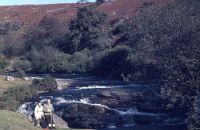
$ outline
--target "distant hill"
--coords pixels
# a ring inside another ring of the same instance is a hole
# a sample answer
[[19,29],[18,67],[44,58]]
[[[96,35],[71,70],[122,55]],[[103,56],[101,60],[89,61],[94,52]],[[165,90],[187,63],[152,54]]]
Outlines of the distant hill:
[[[26,26],[37,24],[43,17],[48,16],[53,17],[60,20],[61,21],[69,21],[74,17],[76,16],[77,11],[77,7],[86,6],[90,4],[95,4],[93,3],[79,3],[81,4],[75,3],[68,3],[64,4],[60,4],[40,5],[27,5],[7,6],[0,6],[0,20],[2,20],[13,21]],[[118,0],[114,1],[106,2],[99,6],[98,8],[103,11],[107,13],[108,13],[110,19],[115,20],[113,19],[124,18],[128,18],[134,14],[140,7],[149,5],[150,4],[162,4],[167,2],[169,0],[121,0]]]

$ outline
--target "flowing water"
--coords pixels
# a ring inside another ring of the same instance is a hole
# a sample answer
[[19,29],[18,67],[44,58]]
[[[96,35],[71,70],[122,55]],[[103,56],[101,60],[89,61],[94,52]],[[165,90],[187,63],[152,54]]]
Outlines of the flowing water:
[[[22,113],[28,116],[28,115],[32,114],[35,106],[35,103],[41,101],[39,102],[45,103],[50,97],[55,108],[55,113],[62,118],[64,114],[67,114],[65,109],[71,105],[79,105],[83,107],[77,111],[84,111],[79,113],[79,115],[75,118],[80,118],[84,121],[85,117],[90,116],[94,116],[94,114],[90,112],[91,108],[96,110],[97,109],[109,111],[103,115],[95,114],[96,117],[91,118],[91,122],[95,119],[103,124],[100,128],[104,128],[111,129],[119,127],[124,128],[133,128],[134,126],[138,126],[137,121],[134,120],[137,118],[149,118],[153,120],[149,125],[160,123],[158,124],[163,125],[174,125],[184,123],[183,120],[177,117],[173,117],[161,112],[151,112],[139,111],[136,106],[126,104],[126,106],[120,107],[120,105],[113,107],[104,103],[102,103],[98,100],[97,96],[100,92],[104,91],[108,92],[112,90],[128,90],[135,92],[135,91],[139,92],[149,88],[149,87],[153,88],[158,89],[158,85],[144,85],[133,83],[134,82],[127,83],[119,81],[105,80],[99,78],[88,76],[82,76],[76,75],[78,76],[67,76],[63,77],[53,76],[57,81],[59,85],[70,85],[70,87],[65,89],[59,90],[55,92],[49,93],[43,93],[29,101],[23,104],[19,107],[18,112]],[[66,117],[65,120],[72,124],[71,127],[76,127],[83,128],[79,125],[76,125],[71,119],[73,118]],[[40,75],[38,76],[29,76],[35,78],[44,78]],[[118,119],[122,120],[123,124],[116,126],[120,123]],[[73,108],[75,107],[71,107],[69,111],[74,111]],[[84,106],[90,108],[85,110]],[[93,128],[92,124],[90,127],[88,128]]]

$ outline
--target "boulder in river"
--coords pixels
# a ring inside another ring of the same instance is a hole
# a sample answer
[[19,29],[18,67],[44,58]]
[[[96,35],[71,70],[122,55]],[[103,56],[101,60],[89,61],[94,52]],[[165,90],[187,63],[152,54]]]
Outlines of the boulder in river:
[[[70,104],[66,105],[63,116],[62,118],[66,121],[67,121],[70,127],[77,128],[104,128],[108,121],[110,115],[114,115],[116,114],[115,111],[112,110],[106,107],[95,105],[84,104],[74,103],[75,104]],[[112,121],[111,119],[110,121]]]

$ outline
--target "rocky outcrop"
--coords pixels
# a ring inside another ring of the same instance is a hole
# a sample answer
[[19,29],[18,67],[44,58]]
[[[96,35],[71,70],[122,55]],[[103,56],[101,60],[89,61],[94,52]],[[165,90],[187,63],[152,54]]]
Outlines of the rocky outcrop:
[[[136,92],[119,89],[118,90],[114,90],[106,91],[102,91],[98,93],[95,97],[93,97],[91,102],[95,102],[95,104],[89,104],[79,103],[67,104],[64,109],[64,113],[62,117],[64,120],[68,122],[70,127],[77,128],[104,128],[109,127],[110,123],[111,124],[117,127],[121,127],[124,125],[131,124],[148,125],[158,123],[162,123],[162,119],[158,118],[161,117],[154,114],[150,114],[152,113],[156,113],[163,112],[161,102],[162,100],[157,96],[153,96],[146,93]],[[131,108],[124,110],[120,110],[120,108]]]
[[68,123],[61,118],[55,114],[53,115],[54,121],[55,125],[56,123],[56,128],[69,128],[68,125]]
[[[112,114],[112,116],[115,115],[117,116],[116,112],[108,108],[104,107],[91,105],[87,104],[82,104],[76,103],[74,104],[70,104],[66,105],[64,112],[64,114],[62,118],[68,122],[70,127],[77,128],[103,128],[106,126],[110,119],[109,118]],[[112,120],[111,121],[112,123]]]
[[160,112],[164,112],[162,111],[166,109],[162,107],[162,103],[164,102],[159,95],[154,94],[150,94],[139,92],[130,91],[124,90],[112,90],[110,91],[103,91],[99,93],[96,97],[95,99],[94,97],[95,102],[106,105],[107,106],[117,108],[121,107],[119,108],[132,107],[136,107],[138,110],[146,112],[155,112],[159,113]]

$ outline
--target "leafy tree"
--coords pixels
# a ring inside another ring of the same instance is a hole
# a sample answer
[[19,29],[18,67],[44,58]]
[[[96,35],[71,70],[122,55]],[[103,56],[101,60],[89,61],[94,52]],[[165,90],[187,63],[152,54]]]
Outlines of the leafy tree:
[[38,72],[64,72],[68,71],[69,67],[69,63],[70,55],[66,54],[65,54],[57,49],[53,47],[49,46],[45,46],[40,49],[33,48],[28,57],[32,64],[32,70]]
[[119,26],[118,30],[114,30],[119,34],[124,33],[121,38],[118,42],[120,44],[124,43],[134,49],[135,53],[135,57],[142,57],[141,59],[147,63],[153,63],[156,67],[161,69],[162,73],[162,77],[163,81],[161,85],[161,93],[163,97],[170,101],[167,107],[172,107],[183,115],[187,116],[189,120],[188,124],[190,129],[194,129],[195,127],[199,127],[199,111],[197,105],[198,100],[197,96],[199,92],[199,81],[200,77],[199,72],[200,62],[200,43],[200,38],[199,40],[200,33],[199,29],[200,25],[199,21],[200,17],[200,1],[196,0],[191,1],[189,0],[175,0],[175,1],[166,6],[162,7],[146,6],[148,7],[142,9],[135,17],[132,21],[128,23],[123,26]]
[[[57,21],[59,20],[52,17],[46,16],[45,16],[36,27],[30,27],[27,31],[24,37],[25,42],[24,49],[27,53],[33,48],[40,49],[45,46],[52,46],[60,50],[63,50],[63,45],[66,39],[65,40],[65,35],[66,35],[68,31],[67,26],[67,24],[63,22]],[[66,29],[65,27],[66,25]]]
[[43,72],[54,72],[54,59],[56,59],[57,54],[58,56],[59,51],[56,49],[52,47],[46,46],[40,49],[36,49],[34,48],[31,52],[29,56],[29,58],[32,64],[33,68],[34,71]]
[[60,53],[58,53],[54,60],[54,71],[57,72],[71,72],[70,61],[71,55],[62,53],[61,51]]
[[79,9],[77,16],[71,23],[70,28],[71,33],[72,33],[70,41],[71,41],[70,47],[73,48],[72,52],[75,52],[80,51],[86,48],[92,50],[102,50],[106,48],[109,48],[111,45],[109,41],[109,32],[110,28],[108,23],[106,14],[98,10],[93,6],[86,6],[88,7],[83,7]]
[[19,70],[28,71],[32,69],[32,65],[30,61],[28,60],[19,60],[15,62],[13,66],[13,67],[17,72]]
[[23,39],[22,35],[24,31],[24,28],[22,23],[18,21],[2,21],[4,20],[0,21],[0,50],[3,55],[10,58],[10,57],[19,56],[23,50]]
[[69,60],[70,66],[70,70],[73,72],[86,72],[90,70],[91,68],[92,57],[91,52],[87,49],[85,49],[79,52],[74,53],[70,58]]
[[127,71],[128,67],[128,60],[131,53],[131,49],[129,47],[125,46],[116,46],[115,48],[108,50],[110,51],[105,51],[103,55],[101,54],[102,55],[100,59],[95,63],[95,72],[98,74],[105,76],[115,76],[115,78],[120,78],[121,74],[122,73]]

